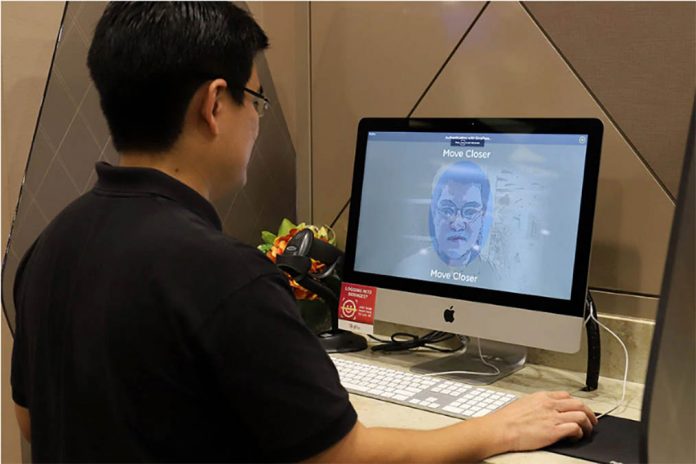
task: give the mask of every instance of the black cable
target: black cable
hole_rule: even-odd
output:
[[[351,201],[351,197],[350,196],[344,205],[336,216],[330,224],[330,228],[333,228],[335,224],[349,205]]]
[[[434,343],[440,343],[452,339],[456,335],[444,332],[434,331],[421,336],[403,332],[398,332],[391,335],[390,340],[386,340],[370,335],[368,336],[372,339],[381,343],[372,347],[371,351],[383,351],[387,352],[398,351],[405,351],[421,347],[431,350],[446,353],[451,353],[459,351],[465,346],[462,342],[457,348],[445,348],[433,346]]]

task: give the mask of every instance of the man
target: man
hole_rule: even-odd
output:
[[[286,280],[262,254],[223,234],[210,200],[244,185],[248,160],[258,133],[258,119],[267,104],[252,59],[268,45],[265,34],[247,14],[230,3],[110,3],[96,29],[87,60],[120,158],[120,167],[99,164],[96,188],[67,207],[42,233],[23,260],[16,278],[17,330],[13,355],[12,386],[19,420],[37,461],[290,461],[310,459],[324,461],[473,460],[509,450],[538,448],[564,437],[578,437],[590,431],[595,418],[583,404],[564,393],[533,394],[488,417],[429,432],[366,428],[359,423],[332,363],[297,312]]]

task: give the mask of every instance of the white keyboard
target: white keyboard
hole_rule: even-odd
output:
[[[333,361],[338,371],[342,385],[351,393],[408,406],[432,412],[464,419],[483,416],[499,408],[516,399],[515,395],[486,388],[476,387],[460,382],[439,377],[415,374],[409,372],[392,369],[332,356]]]

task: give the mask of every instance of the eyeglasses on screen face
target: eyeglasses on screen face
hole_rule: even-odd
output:
[[[463,208],[458,208],[452,205],[444,205],[437,208],[438,214],[443,218],[449,221],[455,220],[457,213],[461,213],[462,218],[467,222],[471,222],[475,221],[481,217],[483,210],[482,208],[478,208],[467,206],[461,207]]]

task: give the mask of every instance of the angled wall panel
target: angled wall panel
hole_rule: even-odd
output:
[[[406,116],[412,108],[483,6],[483,3],[401,3],[365,2],[327,3],[311,3],[312,99],[313,217],[315,223],[326,223],[331,221],[349,197],[358,121],[362,116]]]
[[[685,148],[691,100],[696,84],[696,2],[530,2],[525,4],[541,27],[613,118],[620,128],[672,194],[676,195]]]
[[[289,2],[265,1],[261,2],[249,2],[248,7],[269,38],[270,46],[264,53],[277,96],[277,101],[271,101],[271,105],[281,105],[296,156],[297,217],[299,221],[307,221],[311,219],[311,167],[310,144],[310,77],[309,3],[297,1]]]
[[[550,44],[519,3],[491,3],[414,113],[417,116],[486,117],[506,116],[519,117],[597,117],[603,121],[605,128],[599,189],[594,228],[593,252],[590,274],[590,286],[655,295],[659,293],[673,211],[673,204],[581,83]]]
[[[2,238],[1,242],[4,249],[8,239],[12,220],[15,215],[20,186],[22,182],[49,71],[57,37],[64,10],[64,2],[1,2],[0,7],[1,11],[2,33],[2,162]],[[29,445],[21,438],[15,415],[10,384],[11,356],[13,342],[9,324],[2,322],[1,349],[2,382],[1,411],[2,448],[0,462],[30,462]],[[16,269],[18,258],[13,254],[8,254],[3,257],[3,266]],[[12,297],[11,290],[2,296],[6,300]]]

